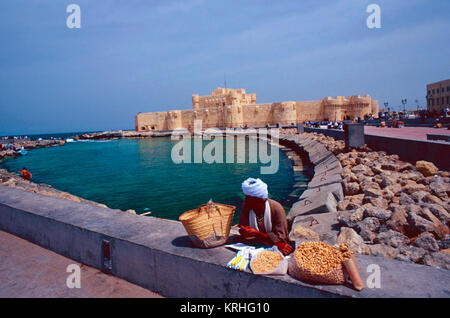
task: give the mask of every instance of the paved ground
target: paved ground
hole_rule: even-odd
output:
[[[450,130],[443,128],[437,129],[439,128],[414,127],[392,128],[387,127],[365,126],[365,134],[384,136],[388,136],[412,139],[427,140],[427,134],[437,134],[450,135]]]
[[[116,297],[159,298],[160,296],[148,290],[113,276],[107,275],[96,269],[79,263],[5,232],[0,231],[0,298],[33,297],[98,297],[103,298]],[[67,279],[74,272],[66,272],[69,264],[78,264],[81,269],[81,288],[68,288],[66,283]]]

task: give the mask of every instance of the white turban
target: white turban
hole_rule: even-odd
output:
[[[242,184],[242,189],[245,195],[260,198],[267,199],[268,197],[268,185],[258,178],[257,179],[251,178],[246,179]]]

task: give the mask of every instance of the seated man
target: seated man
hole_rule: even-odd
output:
[[[17,171],[17,173],[19,173],[22,177],[23,179],[31,181],[30,180],[32,177],[32,175],[26,168],[25,166],[22,171]]]
[[[249,178],[242,183],[242,188],[246,197],[241,211],[239,223],[240,233],[246,242],[255,243],[266,244],[271,246],[276,245],[281,252],[285,255],[289,254],[293,251],[293,247],[288,242],[288,228],[286,214],[281,204],[268,198],[267,184],[259,179]]]

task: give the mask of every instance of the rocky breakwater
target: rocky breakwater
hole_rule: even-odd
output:
[[[18,189],[35,193],[42,195],[54,197],[73,201],[77,202],[90,204],[104,208],[108,208],[106,205],[92,201],[84,199],[66,192],[61,191],[54,188],[49,185],[45,184],[39,184],[26,180],[19,176],[4,169],[0,169],[0,185],[5,186],[13,187]],[[136,214],[135,210],[127,210],[128,213]]]
[[[90,133],[84,134],[80,136],[77,136],[73,139],[78,140],[98,140],[110,139],[133,138],[143,138],[160,137],[171,136],[171,132],[149,131],[151,132],[141,131],[124,131],[121,130],[117,131],[107,131],[94,133]]]
[[[290,227],[290,239],[297,242],[308,241],[323,241],[329,244],[333,245],[337,244],[339,232],[337,206],[344,198],[341,173],[343,169],[338,158],[320,142],[315,140],[306,134],[298,135],[280,135],[280,143],[285,143],[292,149],[296,151],[303,160],[303,164],[309,166],[312,176],[308,185],[301,195],[293,205],[287,216]]]
[[[18,139],[20,140],[14,140],[13,146],[14,145],[15,150],[11,149],[0,150],[0,160],[7,157],[14,157],[22,155],[17,151],[22,150],[22,146],[25,150],[32,150],[30,149],[49,147],[56,146],[60,146],[65,144],[65,140],[58,140],[54,139],[50,140],[38,140],[34,141],[28,140],[22,140]]]
[[[345,152],[343,141],[336,141],[332,138],[317,134],[303,134],[295,137],[300,145],[304,145],[312,158],[322,158],[315,169],[324,170],[319,168],[328,162],[326,170],[328,174],[315,176],[310,184],[311,188],[305,192],[289,214],[293,224],[291,233],[293,240],[310,235],[322,239],[331,237],[333,242],[346,244],[353,251],[361,254],[378,255],[394,259],[450,269],[450,241],[449,237],[450,205],[450,173],[446,171],[439,171],[431,162],[419,161],[414,164],[401,161],[397,155],[389,155],[381,151],[372,151],[368,148]],[[319,199],[319,192],[310,191],[322,183],[328,183],[321,186],[334,187],[334,197],[322,192],[323,199]],[[343,193],[338,190],[341,184]]]

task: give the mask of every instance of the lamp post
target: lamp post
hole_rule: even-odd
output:
[[[419,107],[420,109],[419,104],[419,103],[417,99],[416,98],[415,102],[417,106],[417,111],[419,111]]]
[[[401,102],[403,104],[404,114],[406,113],[406,106],[405,108],[407,101],[407,99],[402,99]]]

